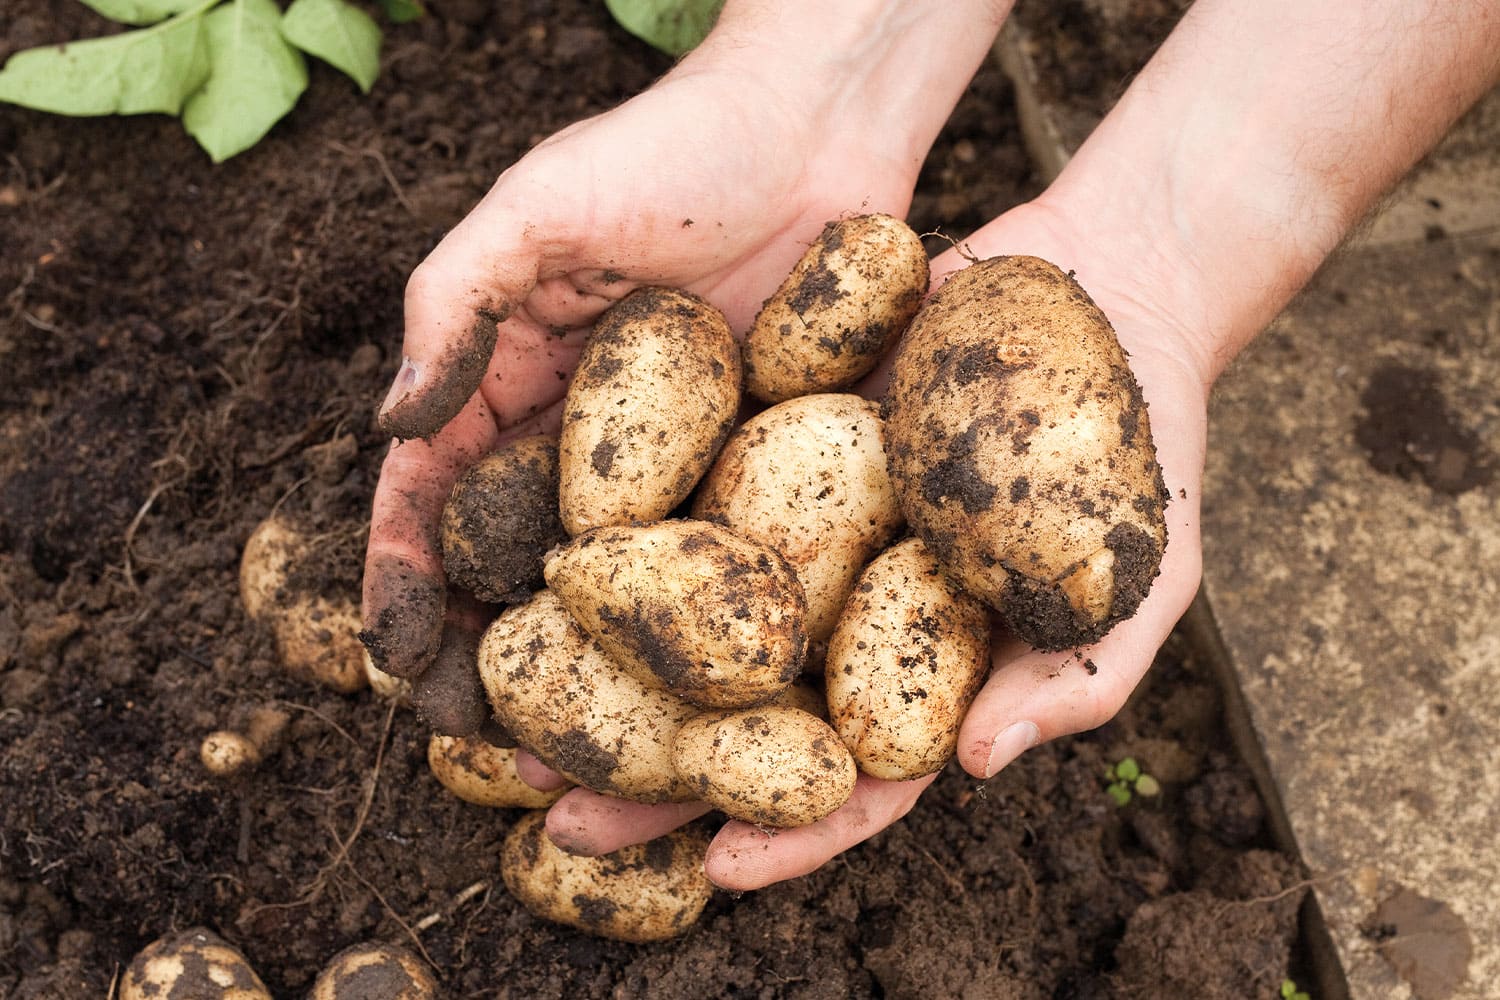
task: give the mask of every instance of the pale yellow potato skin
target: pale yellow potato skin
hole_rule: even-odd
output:
[[[678,771],[702,799],[733,818],[765,826],[785,828],[806,825],[825,817],[848,800],[858,776],[854,760],[829,724],[800,709],[776,705],[748,709],[704,713],[685,724],[677,735],[672,756]]]
[[[911,320],[929,287],[929,263],[920,237],[901,220],[885,214],[869,214],[830,222],[773,296],[765,302],[747,335],[744,349],[747,392],[766,402],[778,402],[797,396],[845,389],[870,372]]]
[[[573,620],[555,594],[541,590],[529,602],[506,609],[485,632],[478,651],[478,668],[497,721],[516,741],[569,780],[599,792],[648,803],[691,800],[693,792],[678,777],[671,763],[671,746],[680,726],[698,710],[659,685],[651,685],[613,662],[602,648]]]
[[[389,944],[370,942],[352,946],[338,953],[319,974],[307,1000],[435,1000],[439,997],[437,983],[425,964],[408,950]]]
[[[956,273],[924,304],[897,350],[886,406],[891,475],[912,528],[964,587],[998,609],[1012,631],[1038,648],[1057,650],[1092,642],[1135,611],[1157,573],[1166,541],[1166,495],[1140,390],[1106,318],[1071,277],[1039,258],[1016,256],[980,261]]]
[[[632,292],[603,315],[586,341],[564,403],[559,444],[560,512],[564,528],[573,536],[596,526],[659,520],[685,499],[708,467],[734,424],[744,383],[740,349],[721,313],[699,297],[677,290],[649,287]]]
[[[886,780],[909,780],[936,772],[953,756],[960,724],[989,669],[989,609],[947,577],[920,539],[910,537],[881,553],[861,574],[829,643],[825,666],[826,693],[831,723],[863,772]]]
[[[479,738],[453,737],[434,733],[429,741],[428,762],[431,770],[440,783],[457,797],[472,804],[495,808],[545,809],[563,796],[567,787],[546,791],[534,788],[521,779],[516,769],[516,748],[496,747]]]
[[[603,937],[637,943],[667,940],[685,932],[698,918],[714,890],[703,871],[703,858],[708,846],[707,837],[692,829],[681,829],[643,844],[630,846],[601,857],[572,856],[555,847],[544,831],[545,813],[537,812],[524,817],[508,834],[501,850],[501,873],[508,890],[535,915]]]
[[[695,704],[707,707],[743,707],[767,702],[800,674],[807,652],[805,596],[793,569],[777,551],[711,522],[681,519],[650,524],[593,529],[554,551],[544,567],[547,584],[573,616],[617,662]]]
[[[120,981],[118,1000],[157,1000],[174,997],[191,997],[195,1000],[272,1000],[271,994],[242,954],[206,928],[195,927],[159,939],[149,945],[133,959]]]
[[[814,394],[778,403],[747,421],[730,437],[699,489],[692,508],[693,517],[716,522],[779,551],[795,569],[808,603],[807,633],[811,644],[827,641],[855,579],[867,561],[895,537],[904,521],[887,468],[879,406],[852,394]]]

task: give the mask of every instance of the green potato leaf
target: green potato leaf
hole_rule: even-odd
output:
[[[308,77],[304,57],[283,38],[280,30],[281,12],[272,0],[233,0],[204,17],[204,33],[212,69],[206,83],[187,100],[182,112],[185,127],[217,164],[254,145],[292,108],[307,85]]]
[[[626,30],[657,48],[674,56],[681,56],[698,45],[711,30],[723,5],[723,0],[605,0],[606,5],[613,16]]]
[[[425,14],[425,9],[419,0],[380,0],[380,4],[386,17],[395,24],[403,24],[417,19]]]
[[[136,25],[153,24],[200,4],[200,0],[80,0],[87,6],[104,16],[118,22]]]
[[[114,114],[179,113],[186,99],[203,84],[210,70],[204,35],[204,18],[192,13],[152,27],[111,36],[25,50],[12,56],[0,72],[0,101],[64,115],[87,116]],[[208,5],[200,3],[199,12]]]
[[[364,93],[368,93],[379,73],[380,28],[369,15],[342,0],[295,0],[282,18],[281,31],[286,40],[298,48],[327,62],[351,77]]]

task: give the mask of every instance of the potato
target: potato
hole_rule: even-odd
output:
[[[339,952],[319,974],[307,1000],[435,1000],[439,996],[437,983],[428,968],[411,952],[395,945],[371,942],[354,945]]]
[[[1157,462],[1142,395],[1106,318],[1071,277],[1039,258],[1015,256],[981,261],[957,273],[923,306],[897,351],[886,407],[890,469],[906,515],[917,534],[964,587],[996,608],[1016,635],[1040,649],[1057,650],[1095,641],[1137,609],[1158,571],[1166,540],[1164,511],[1168,498]]]
[[[596,858],[566,854],[552,843],[544,831],[545,813],[537,812],[524,817],[508,834],[501,850],[501,875],[508,889],[527,909],[540,918],[569,925],[592,934],[623,941],[641,943],[665,940],[685,932],[698,918],[714,889],[702,870],[709,839],[691,827]]]
[[[481,739],[445,736],[434,732],[429,741],[428,760],[430,768],[441,784],[460,799],[475,805],[499,808],[544,809],[559,799],[567,790],[540,791],[525,783],[516,772],[516,749],[495,747]]]
[[[559,471],[557,438],[540,434],[511,441],[469,468],[454,486],[442,513],[441,536],[444,570],[448,580],[490,603],[510,603],[526,600],[540,585],[543,556],[567,537],[558,514]]]
[[[280,661],[288,671],[348,694],[367,686],[364,648],[357,637],[361,627],[360,613],[352,599],[302,593],[290,584],[294,574],[318,556],[310,550],[310,539],[276,514],[261,523],[246,542],[240,565],[241,602],[250,618],[270,625]]]
[[[779,706],[766,706],[751,709],[705,713],[682,725],[673,747],[673,761],[678,771],[702,799],[734,818],[770,827],[797,827],[817,821],[841,806],[851,796],[857,777],[855,761],[828,724],[801,709]]]
[[[119,1000],[152,1000],[156,998],[192,997],[196,1000],[271,1000],[271,994],[241,953],[206,928],[194,927],[159,939],[149,945],[133,959],[120,981]]]
[[[772,403],[803,395],[844,389],[871,371],[912,318],[928,289],[930,265],[920,237],[900,220],[888,215],[871,214],[830,222],[757,316],[746,338],[744,350],[747,392],[759,399]]]
[[[604,793],[643,802],[686,801],[693,797],[691,789],[679,779],[671,763],[671,745],[679,727],[697,710],[659,685],[649,685],[614,663],[570,616],[555,594],[541,590],[530,602],[507,609],[486,631],[479,648],[479,671],[498,722],[524,747],[571,781]]]
[[[909,780],[939,771],[953,755],[962,719],[989,670],[989,610],[947,577],[920,539],[910,538],[881,553],[861,574],[829,643],[825,667],[826,690],[831,723],[863,772],[887,780]]]
[[[806,601],[793,569],[775,549],[741,538],[722,526],[705,521],[676,520],[644,525],[592,529],[551,554],[545,568],[546,584],[614,660],[699,706],[740,707],[764,703],[790,684],[801,671],[806,653]]]
[[[878,406],[850,394],[815,394],[779,403],[750,419],[734,432],[700,487],[691,511],[695,518],[717,522],[746,537],[777,549],[792,565],[804,589],[808,607],[807,631],[810,643],[826,641],[856,577],[866,562],[895,536],[904,522],[887,470]]]
[[[570,535],[594,527],[656,520],[666,515],[689,495],[729,433],[737,413],[744,378],[739,347],[722,315],[704,300],[684,292],[652,287],[635,290],[605,313],[587,339],[564,403],[559,451],[561,520]]]
[[[766,704],[799,709],[824,721],[828,721],[828,706],[824,693],[809,683],[799,680],[786,688]]]

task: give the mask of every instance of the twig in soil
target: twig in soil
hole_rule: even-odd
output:
[[[326,144],[335,151],[352,156],[363,156],[374,160],[399,203],[413,216],[417,214],[392,172],[386,159],[378,149],[368,147],[357,150],[336,141],[329,140]]]
[[[350,871],[377,899],[388,914],[406,933],[427,963],[441,979],[441,971],[425,948],[417,934],[413,929],[391,906],[377,887],[351,864]]]
[[[342,843],[334,858],[319,875],[318,881],[323,881],[325,873],[330,872],[346,860],[349,850],[361,833],[372,805],[396,708],[396,701],[391,700],[381,735],[378,742],[376,758],[370,774],[366,782],[366,792],[358,813],[355,824],[348,836]]]
[[[139,593],[139,587],[135,580],[133,571],[132,550],[134,536],[144,518],[160,494],[167,488],[167,484],[163,483],[154,487],[131,521],[124,534],[124,574],[126,582],[132,591]]]
[[[1323,874],[1306,878],[1293,883],[1273,894],[1238,900],[1224,901],[1228,907],[1258,905],[1276,902],[1293,894],[1340,877],[1351,870],[1353,866],[1347,866]]]
[[[285,700],[276,700],[274,704],[305,712],[317,718],[336,732],[356,747],[361,746],[350,734],[331,719],[313,707]]]
[[[435,911],[420,919],[415,925],[415,931],[424,931],[454,912],[470,899],[481,893],[487,893],[492,886],[492,882],[488,880],[482,880],[473,884],[460,892],[439,911]]]
[[[938,861],[924,845],[916,845],[920,853],[927,858],[959,897],[964,897],[966,893],[963,885],[942,865]]]
[[[107,994],[106,1000],[116,1000],[121,974],[121,965],[116,961]]]

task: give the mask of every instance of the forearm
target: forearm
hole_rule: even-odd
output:
[[[1043,199],[1044,205],[1092,229],[1158,284],[1158,303],[1184,331],[1205,383],[1211,382],[1239,349],[1275,316],[1372,206],[1500,76],[1500,4],[1493,0],[1338,0],[1310,5],[1301,0],[1200,0]]]

